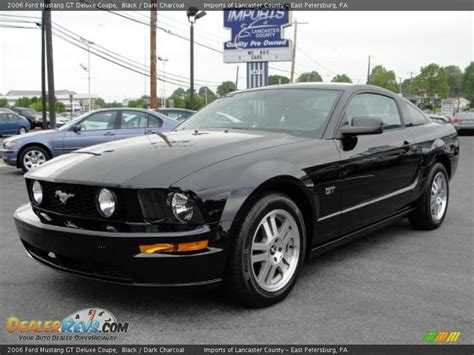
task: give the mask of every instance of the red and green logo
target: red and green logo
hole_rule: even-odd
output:
[[[455,331],[451,331],[453,332],[428,332],[424,335],[423,340],[423,342],[428,343],[453,343],[458,341],[460,337],[461,333],[462,332]]]

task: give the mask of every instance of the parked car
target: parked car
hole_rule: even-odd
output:
[[[11,109],[18,114],[26,118],[30,123],[31,128],[34,128],[40,126],[40,124],[37,120],[38,113],[34,110],[30,108],[12,107]]]
[[[0,109],[0,136],[5,135],[9,135],[24,134],[29,131],[30,127],[29,121],[25,118],[7,109]]]
[[[466,131],[470,131],[474,130],[474,112],[459,112],[461,113],[456,113],[451,121],[453,125],[457,130],[460,134]]]
[[[451,120],[448,118],[444,116],[438,115],[428,114],[429,118],[434,122],[440,124],[447,124],[451,123]]]
[[[456,172],[459,150],[458,135],[452,126],[435,124],[416,106],[394,93],[375,86],[309,83],[276,86],[233,93],[207,106],[170,132],[89,147],[51,161],[25,175],[31,203],[21,207],[15,212],[15,222],[24,246],[33,259],[62,272],[126,284],[145,285],[207,285],[223,281],[230,295],[243,303],[254,306],[266,306],[283,299],[293,288],[304,261],[309,254],[317,254],[357,238],[407,216],[414,226],[427,230],[438,228],[445,218],[448,206],[449,180]]]
[[[193,115],[196,111],[186,109],[176,108],[161,108],[156,110],[158,112],[164,114],[173,119],[179,122],[181,122],[187,119]]]
[[[8,138],[3,142],[3,147],[0,151],[5,163],[20,168],[26,172],[41,165],[51,158],[88,146],[146,134],[152,134],[173,129],[178,123],[164,115],[155,112],[138,109],[104,109],[85,114],[58,129],[33,132],[25,135]]]

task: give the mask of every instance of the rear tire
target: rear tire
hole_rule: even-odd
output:
[[[265,307],[280,301],[288,295],[296,283],[306,251],[306,235],[303,217],[297,205],[287,196],[279,193],[270,193],[260,198],[248,211],[244,216],[232,242],[224,283],[229,295],[238,302],[253,307]]]
[[[415,209],[408,217],[412,225],[419,229],[430,230],[438,228],[443,222],[447,212],[449,200],[449,180],[447,172],[444,166],[440,163],[436,163],[431,169],[428,175],[426,184],[422,195],[415,204]]]
[[[18,158],[20,167],[25,173],[43,164],[47,161],[51,159],[50,153],[44,148],[40,146],[35,145],[28,147],[22,151]]]

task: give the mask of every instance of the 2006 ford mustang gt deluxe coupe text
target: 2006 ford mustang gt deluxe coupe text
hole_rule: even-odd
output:
[[[54,159],[25,175],[31,204],[20,207],[15,214],[16,225],[25,248],[32,258],[56,270],[103,280],[138,285],[204,285],[222,281],[231,295],[241,302],[254,306],[265,306],[283,299],[293,288],[305,258],[352,240],[406,216],[417,228],[434,229],[441,225],[448,211],[449,181],[456,171],[459,149],[457,134],[452,126],[433,123],[416,107],[401,97],[383,89],[362,85],[324,84],[297,84],[251,90],[231,94],[211,104],[180,125],[174,132],[145,136],[89,147]]]

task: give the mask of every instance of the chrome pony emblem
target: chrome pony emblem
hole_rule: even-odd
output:
[[[55,195],[55,197],[59,198],[60,202],[65,205],[68,199],[73,197],[75,196],[74,194],[70,194],[63,192],[59,190],[56,190]]]

